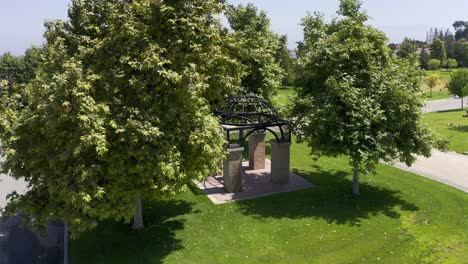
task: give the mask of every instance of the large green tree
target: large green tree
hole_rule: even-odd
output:
[[[455,45],[455,58],[458,62],[460,66],[464,67],[468,67],[468,41],[463,40],[459,40]]]
[[[7,157],[1,168],[16,178],[24,178],[31,189],[24,195],[13,195],[6,213],[13,213],[19,210],[34,217],[34,224],[43,224],[52,219],[60,219],[69,224],[73,234],[95,227],[100,219],[134,220],[134,228],[143,228],[141,199],[170,195],[182,189],[193,179],[201,179],[216,170],[224,154],[224,138],[216,119],[212,114],[209,102],[221,92],[228,94],[240,89],[239,63],[224,54],[225,40],[217,14],[222,12],[224,5],[216,0],[171,1],[157,0],[134,1],[106,0],[74,0],[69,9],[69,22],[53,21],[46,24],[44,60],[38,67],[37,76],[29,86],[31,100],[23,110],[4,112],[0,115],[0,154]]]
[[[276,62],[280,65],[283,71],[283,76],[282,85],[285,86],[289,86],[293,85],[294,80],[293,61],[289,50],[287,46],[287,35],[280,35],[282,36],[278,36],[279,44],[276,51],[275,58]]]
[[[232,31],[229,35],[232,45],[229,54],[240,61],[244,65],[244,69],[247,73],[242,79],[242,84],[245,92],[256,94],[261,96],[270,101],[277,88],[281,87],[283,79],[284,72],[277,58],[277,51],[282,45],[277,35],[270,30],[270,21],[267,15],[264,11],[260,11],[252,3],[245,6],[241,5],[235,7],[231,6],[226,15]]]
[[[453,26],[455,30],[455,39],[458,41],[463,39],[468,40],[468,21],[455,21],[453,24]]]
[[[438,142],[433,132],[421,119],[423,102],[420,98],[420,74],[417,63],[413,61],[390,57],[385,34],[367,25],[368,15],[361,11],[361,1],[353,0],[341,0],[339,12],[341,19],[335,19],[328,23],[324,22],[322,15],[307,16],[303,21],[305,45],[309,51],[299,58],[300,72],[300,85],[292,112],[295,119],[295,129],[300,139],[308,142],[313,153],[320,155],[348,155],[353,172],[353,194],[359,195],[359,174],[372,172],[380,161],[388,161],[399,160],[409,165],[416,161],[416,155],[430,156],[431,150]]]

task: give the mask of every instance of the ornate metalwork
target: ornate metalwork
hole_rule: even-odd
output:
[[[269,131],[274,135],[277,142],[290,142],[291,138],[291,135],[288,121],[279,117],[275,108],[270,105],[267,101],[259,97],[251,95],[243,94],[243,95],[227,98],[226,101],[227,105],[216,110],[216,114],[221,117],[220,123],[224,130],[230,147],[242,146],[250,134]]]

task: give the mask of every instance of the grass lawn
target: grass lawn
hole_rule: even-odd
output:
[[[317,186],[311,189],[274,195],[252,200],[215,206],[197,187],[189,186],[188,190],[170,199],[144,202],[145,229],[138,232],[131,232],[128,225],[111,221],[102,222],[95,231],[83,234],[79,239],[70,243],[70,263],[292,263],[465,263],[468,256],[468,194],[446,185],[385,165],[379,165],[375,175],[363,176],[361,182],[361,196],[357,198],[351,196],[351,170],[345,157],[314,160],[308,155],[309,151],[307,145],[294,142],[291,149],[291,165],[294,171]],[[279,96],[275,102],[283,105],[294,90],[279,90]],[[426,118],[434,118],[430,113]],[[271,151],[267,144],[267,154]]]
[[[385,165],[379,165],[377,174],[363,177],[361,184],[362,195],[358,199],[351,196],[351,174],[346,158],[325,158],[315,161],[309,156],[306,145],[295,143],[292,148],[292,166],[295,171],[316,185],[316,188],[223,205],[214,205],[203,193],[193,187],[171,199],[144,203],[146,229],[133,233],[126,224],[103,221],[95,231],[84,234],[77,241],[71,241],[70,250],[71,263],[298,263],[376,263],[380,261],[386,263],[464,263],[468,257],[468,194],[437,182]]]
[[[363,176],[361,182],[361,196],[355,199],[351,196],[351,171],[346,158],[321,158],[316,161],[308,155],[309,151],[307,145],[294,142],[291,149],[291,165],[294,171],[315,184],[316,188],[221,205],[214,205],[197,187],[189,186],[188,190],[170,199],[144,202],[145,229],[138,232],[131,231],[128,225],[111,221],[102,222],[95,231],[83,234],[78,240],[70,242],[70,263],[283,263],[465,263],[468,256],[468,194],[446,185],[385,165],[379,165],[375,175]],[[275,103],[284,105],[293,93],[292,89],[280,90]],[[426,118],[436,118],[430,114]],[[271,150],[267,144],[267,154]]]
[[[450,111],[433,113],[429,113],[424,115],[426,122],[444,138],[449,139],[451,142],[450,149],[459,153],[468,153],[468,118],[464,118],[462,117],[466,112],[459,110],[453,110],[455,111]],[[452,126],[447,125],[452,122]]]
[[[439,74],[441,82],[441,84],[436,87],[433,88],[433,93],[431,98],[430,95],[430,91],[429,87],[425,84],[425,80],[423,80],[423,88],[424,94],[426,98],[428,101],[444,99],[451,98],[452,95],[451,95],[446,87],[446,83],[447,84],[450,82],[451,78],[451,72],[450,72],[446,70],[442,70],[438,71],[426,71],[426,76],[428,76],[431,74],[435,73]]]

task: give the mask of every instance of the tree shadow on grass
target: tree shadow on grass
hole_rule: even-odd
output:
[[[176,238],[176,231],[184,229],[184,220],[176,218],[185,214],[193,213],[192,204],[181,200],[165,200],[154,202],[144,202],[144,211],[145,229],[138,231],[132,231],[129,225],[111,221],[107,221],[100,223],[96,229],[87,233],[81,235],[79,239],[70,242],[70,263],[151,263],[162,263],[164,258],[172,252],[182,249],[181,240]]]
[[[451,130],[452,130],[460,132],[468,132],[468,126],[466,125],[464,126],[455,126],[448,129]]]
[[[293,170],[295,173],[304,177],[316,185],[316,187],[310,189],[288,193],[279,194],[263,198],[239,202],[238,205],[245,214],[253,215],[260,218],[287,218],[291,219],[308,218],[324,219],[329,223],[344,225],[360,225],[360,221],[382,214],[392,218],[400,218],[399,210],[408,211],[416,211],[420,209],[413,204],[401,199],[398,191],[391,190],[380,187],[373,186],[362,182],[360,186],[361,194],[358,198],[351,195],[352,181],[346,176],[350,173],[342,171],[335,171],[331,172],[322,170],[320,167],[316,166],[314,172]]]

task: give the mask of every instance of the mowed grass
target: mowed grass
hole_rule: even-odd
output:
[[[462,116],[467,112],[459,110],[453,110],[455,111],[438,112],[425,114],[424,117],[425,121],[443,138],[447,139],[451,141],[449,148],[453,151],[464,154],[468,154],[468,118]]]
[[[282,108],[284,107],[292,101],[295,94],[295,92],[294,87],[284,87],[278,90],[276,95],[273,99],[273,104],[274,104],[276,108]]]
[[[465,263],[468,256],[468,194],[449,186],[385,165],[379,165],[375,175],[361,176],[361,196],[356,198],[351,195],[351,171],[346,157],[313,159],[309,154],[309,147],[294,141],[291,150],[291,166],[294,172],[301,175],[314,184],[315,188],[288,193],[284,193],[251,200],[220,205],[215,205],[198,189],[192,185],[184,192],[172,198],[144,202],[145,230],[132,232],[127,224],[112,221],[102,222],[94,231],[86,233],[70,243],[70,263],[380,263]],[[287,99],[285,95],[293,90],[280,90],[280,95]],[[270,150],[267,144],[267,155]]]
[[[432,89],[432,98],[430,95],[430,89],[427,85],[425,79],[422,80],[422,88],[425,99],[429,101],[451,98],[452,94],[448,90],[446,86],[451,80],[451,72],[444,70],[438,71],[425,71],[427,77],[431,74],[435,73],[439,74],[441,83],[437,86]],[[274,102],[276,106],[280,109],[288,103],[294,94],[294,87],[284,87],[278,90]]]
[[[467,238],[468,230],[468,194],[437,182],[385,165],[379,165],[376,175],[362,176],[361,189],[362,195],[356,199],[351,196],[351,174],[346,158],[322,158],[315,162],[308,154],[308,148],[303,144],[294,143],[292,147],[292,169],[317,186],[311,189],[275,195],[252,200],[215,206],[202,192],[193,187],[171,199],[145,202],[144,207],[146,229],[134,233],[125,223],[104,222],[94,231],[82,235],[80,239],[71,242],[71,263],[375,263],[380,261],[384,263],[466,263],[468,244]]]
[[[440,70],[436,71],[424,71],[426,72],[426,76],[428,76],[434,73],[439,74],[441,83],[437,86],[432,89],[432,98],[430,95],[430,89],[427,85],[425,80],[423,80],[423,87],[422,87],[424,94],[425,97],[428,101],[445,99],[453,97],[452,96],[452,95],[448,90],[446,86],[450,81],[451,79],[451,72],[450,72],[446,70]]]

